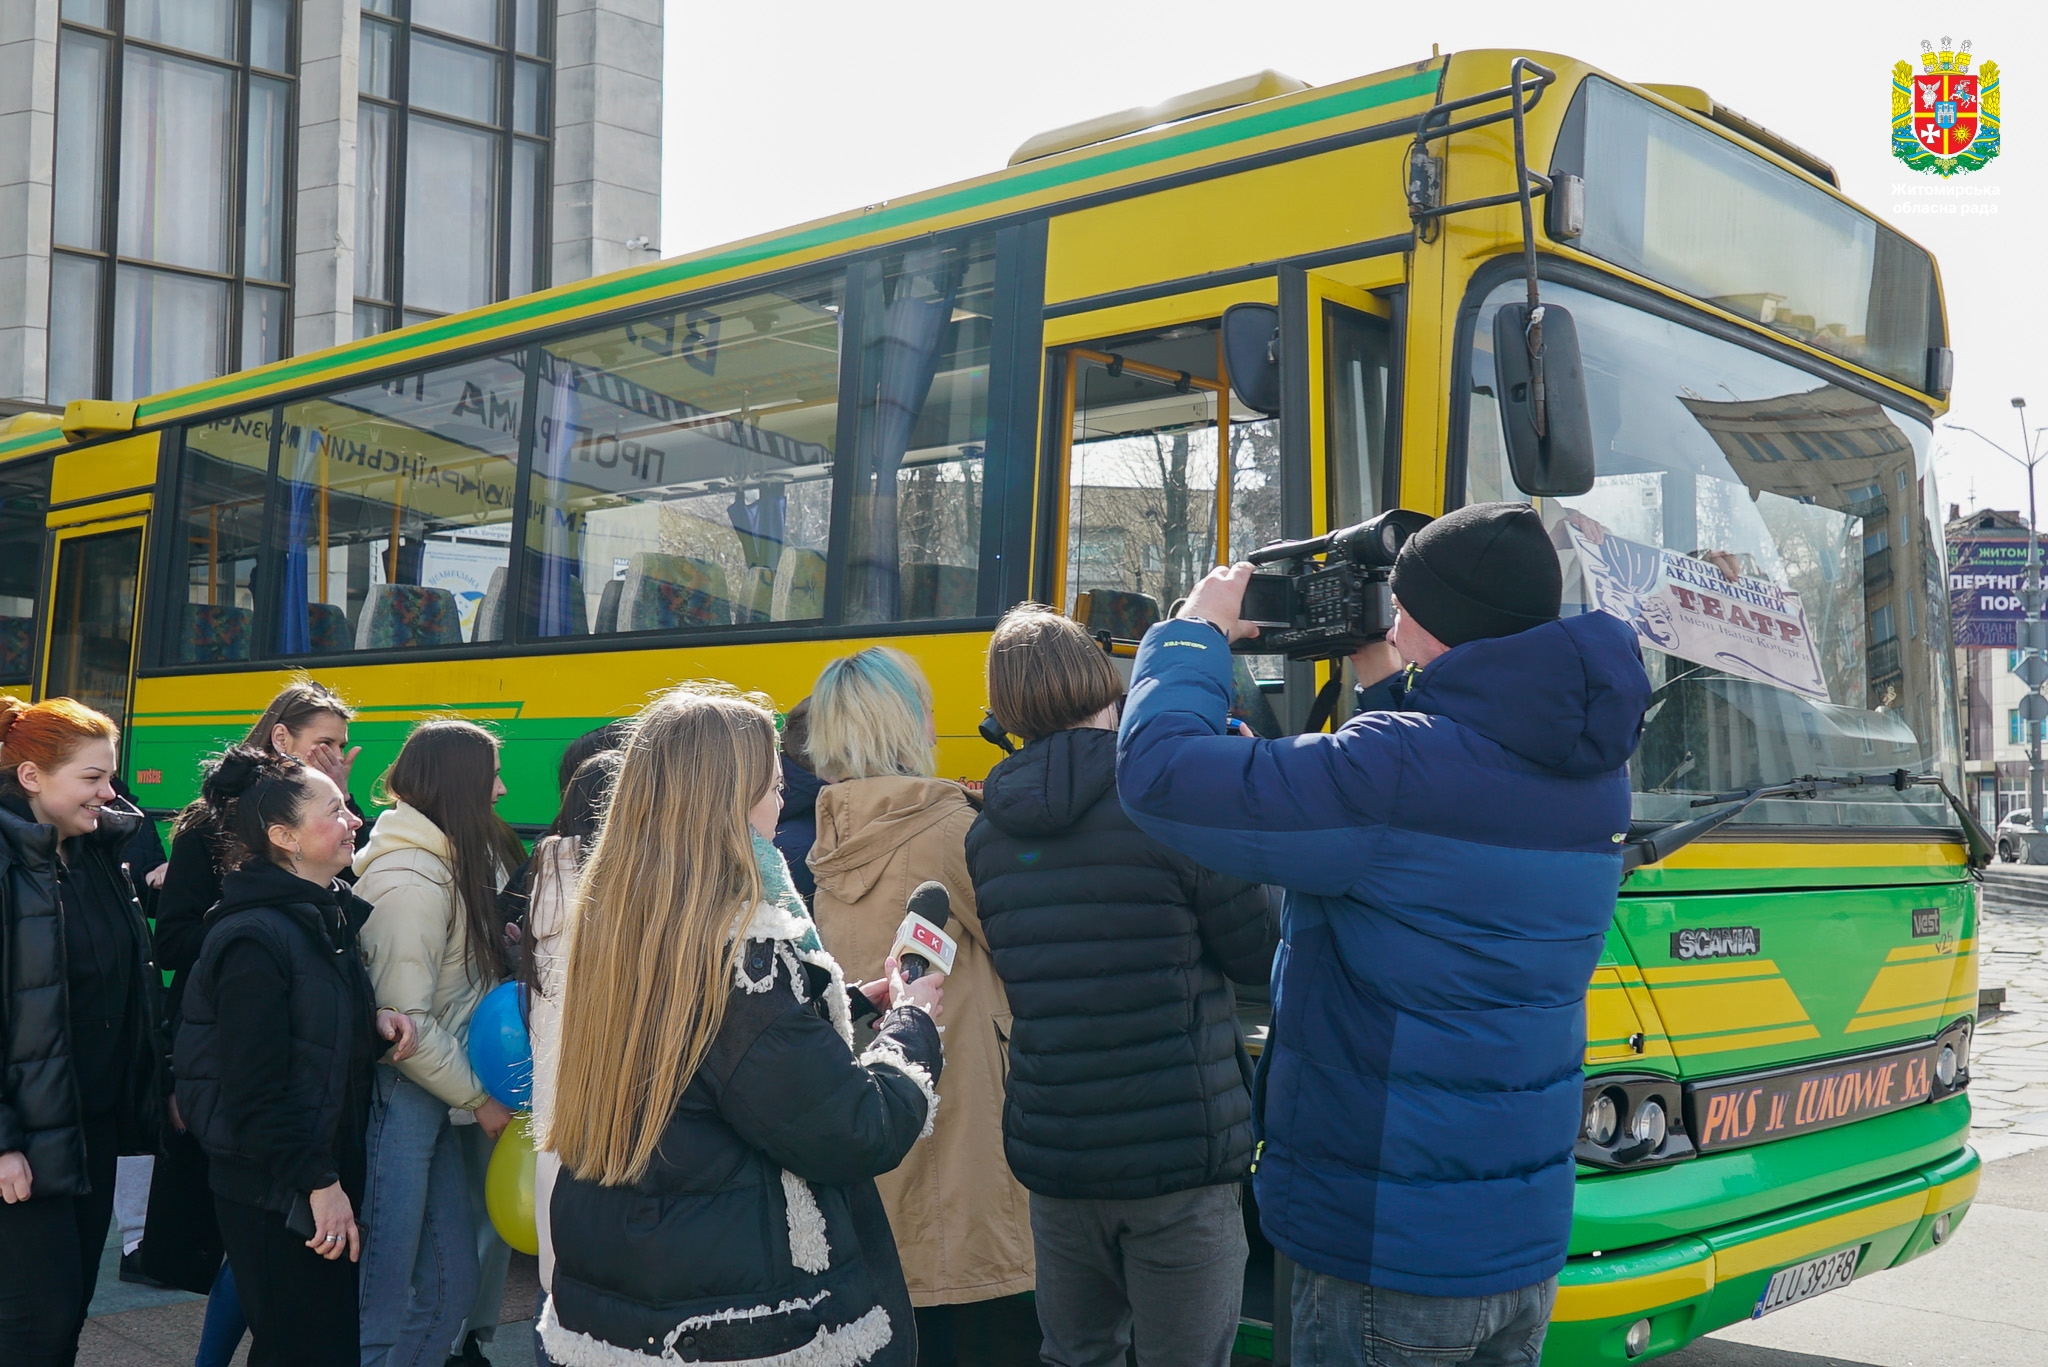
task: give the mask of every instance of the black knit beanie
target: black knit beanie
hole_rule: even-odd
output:
[[[1538,513],[1528,503],[1490,502],[1470,505],[1440,517],[1409,538],[1400,551],[1391,577],[1391,589],[1402,611],[1447,647],[1475,640],[1510,635],[1558,618],[1562,589],[1560,565]]]

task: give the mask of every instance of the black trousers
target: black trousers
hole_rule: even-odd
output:
[[[112,1214],[118,1155],[115,1123],[111,1115],[85,1123],[89,1193],[81,1196],[36,1196],[17,1204],[0,1203],[0,1362],[10,1367],[68,1367],[76,1361],[79,1337],[94,1290]]]
[[[248,1367],[356,1367],[359,1361],[357,1265],[346,1257],[327,1261],[305,1246],[304,1237],[286,1228],[284,1215],[216,1196],[216,1212],[227,1258],[252,1335]]]

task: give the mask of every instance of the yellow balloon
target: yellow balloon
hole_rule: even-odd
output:
[[[515,1114],[497,1141],[486,1174],[486,1204],[494,1228],[510,1247],[535,1256],[539,1248],[535,1209],[536,1155],[528,1128],[530,1116],[523,1111]]]

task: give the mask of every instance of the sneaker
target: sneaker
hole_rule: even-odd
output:
[[[460,1353],[448,1357],[443,1367],[491,1367],[490,1360],[484,1353],[475,1332],[472,1331],[465,1335]]]
[[[123,1254],[119,1262],[119,1280],[156,1289],[167,1289],[166,1284],[147,1273],[143,1268],[141,1256],[143,1250],[139,1245],[134,1251]]]

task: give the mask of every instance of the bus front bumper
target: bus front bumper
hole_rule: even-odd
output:
[[[1774,1272],[1841,1250],[1860,1247],[1855,1277],[1890,1268],[1924,1254],[1954,1233],[1977,1190],[1981,1163],[1968,1146],[1939,1162],[1852,1190],[1701,1233],[1645,1247],[1570,1259],[1560,1276],[1558,1297],[1545,1345],[1544,1362],[1551,1365],[1642,1361],[1674,1350],[1718,1328],[1750,1318]],[[1649,1321],[1648,1343],[1632,1356],[1628,1350],[1628,1332],[1643,1319]]]

